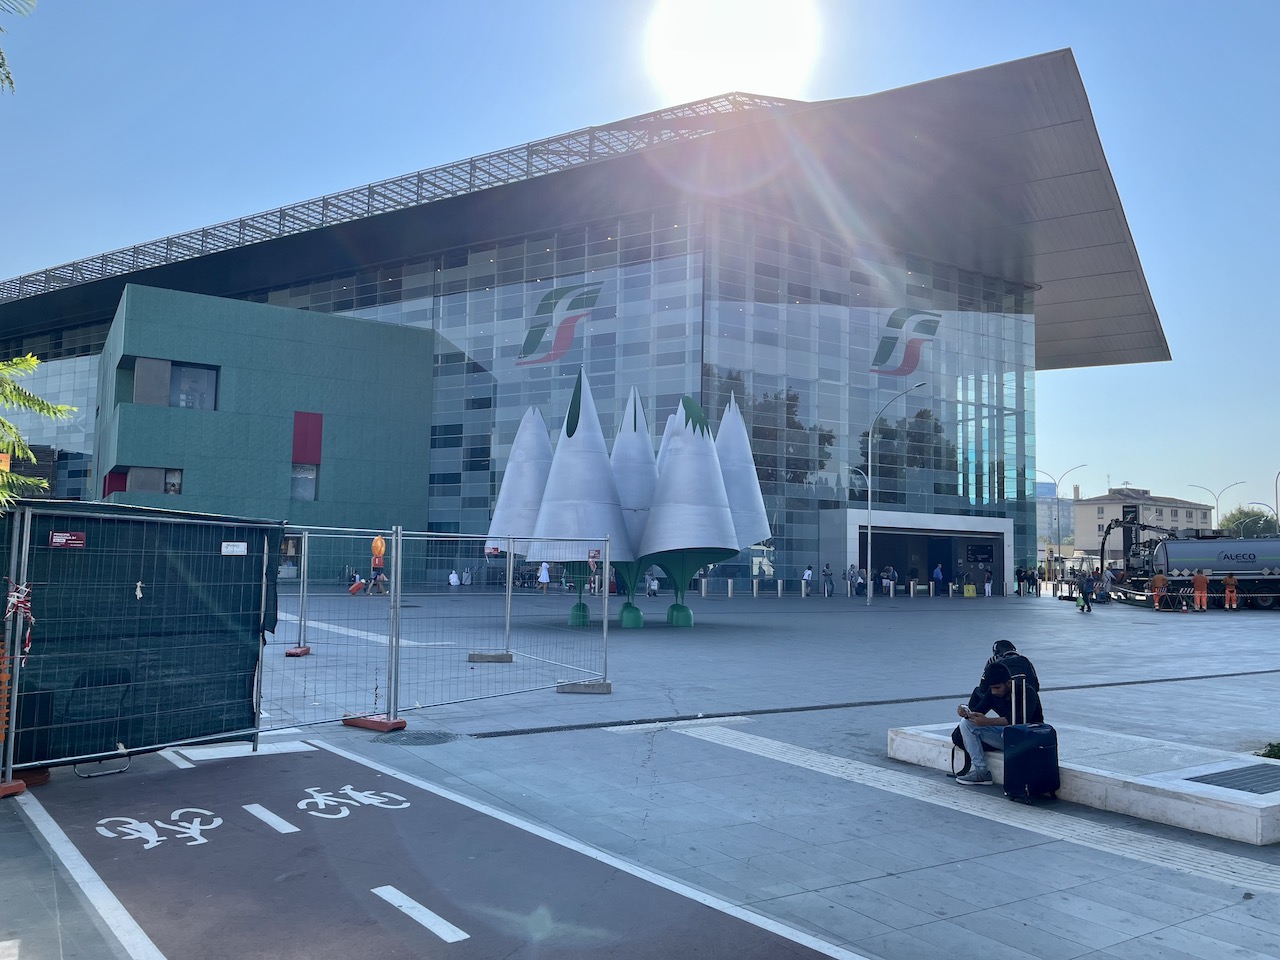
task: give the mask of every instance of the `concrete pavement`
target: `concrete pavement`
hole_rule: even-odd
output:
[[[640,601],[651,626],[639,631],[610,630],[608,697],[534,693],[410,712],[407,731],[380,736],[340,727],[309,728],[300,733],[519,821],[830,946],[833,956],[903,958],[962,953],[994,958],[1280,957],[1280,850],[1221,840],[1059,802],[1032,807],[1010,804],[990,788],[963,788],[941,776],[886,759],[886,729],[948,720],[975,681],[994,639],[1011,638],[1038,666],[1048,721],[1246,752],[1280,738],[1274,707],[1280,694],[1279,613],[1246,611],[1180,615],[1101,604],[1088,616],[1051,597],[864,601],[817,597],[691,599],[698,626],[682,631],[659,624],[669,598]],[[10,802],[0,805],[0,837],[8,870],[30,880],[34,899],[24,899],[22,881],[6,883],[0,904],[0,945],[19,939],[19,958],[126,956]]]

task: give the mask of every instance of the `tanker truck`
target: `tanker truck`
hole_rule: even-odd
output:
[[[1280,592],[1280,538],[1242,539],[1167,539],[1159,541],[1152,552],[1150,561],[1151,573],[1163,572],[1169,580],[1171,593],[1180,593],[1184,587],[1188,588],[1197,569],[1203,570],[1211,582],[1211,605],[1221,606],[1222,589],[1221,578],[1230,571],[1237,577],[1240,600],[1260,609],[1270,609],[1276,606]]]

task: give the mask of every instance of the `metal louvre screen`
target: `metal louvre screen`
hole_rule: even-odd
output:
[[[148,750],[179,742],[238,734],[251,736],[255,726],[255,683],[263,629],[274,624],[274,580],[280,525],[124,507],[67,504],[54,507],[26,507],[4,517],[11,548],[7,640],[16,700],[4,759],[15,767],[57,764]]]
[[[511,544],[521,555],[503,551],[485,556],[485,538],[399,531],[303,530],[289,527],[285,532],[280,583],[280,625],[264,660],[262,726],[279,727],[381,715],[395,717],[418,708],[606,679],[607,610],[619,600],[607,592],[608,541],[554,540]],[[373,540],[384,540],[383,563],[376,567]],[[547,583],[538,583],[543,558],[547,561]]]

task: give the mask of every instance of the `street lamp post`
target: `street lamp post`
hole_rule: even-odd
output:
[[[1215,508],[1214,521],[1215,525],[1221,522],[1221,518],[1219,506],[1221,494],[1230,488],[1244,483],[1244,481],[1237,481],[1226,486],[1216,493],[1209,488],[1196,484],[1189,484],[1190,486],[1204,490],[1212,495],[1215,500]]]
[[[875,473],[875,445],[874,432],[877,421],[892,403],[911,392],[926,385],[926,381],[921,381],[897,394],[884,404],[872,420],[868,434],[868,459],[869,469],[867,474],[868,486],[867,529],[867,585],[866,603],[869,607],[872,601],[874,578],[872,563],[872,490]]]
[[[1054,481],[1056,506],[1055,515],[1058,561],[1061,565],[1061,534],[1060,530],[1061,500],[1061,482],[1069,473],[1087,466],[1087,464],[1080,464],[1069,469],[1056,478],[1045,470],[1036,467],[1037,473],[1042,473]],[[1057,594],[1060,577],[1056,575],[1053,577],[1055,584],[1055,595]],[[1103,556],[1100,561],[1105,565],[1107,559]],[[1052,564],[1048,564],[1051,569]]]

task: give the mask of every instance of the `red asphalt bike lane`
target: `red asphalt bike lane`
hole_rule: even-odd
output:
[[[735,960],[788,960],[858,956],[795,934],[819,949],[786,938],[766,920],[760,926],[550,839],[394,776],[391,772],[324,749],[203,761],[181,770],[157,756],[139,757],[125,774],[81,780],[64,771],[31,793],[162,954],[174,960],[265,958],[320,960],[449,958],[459,960],[579,958],[630,960],[734,956]]]

